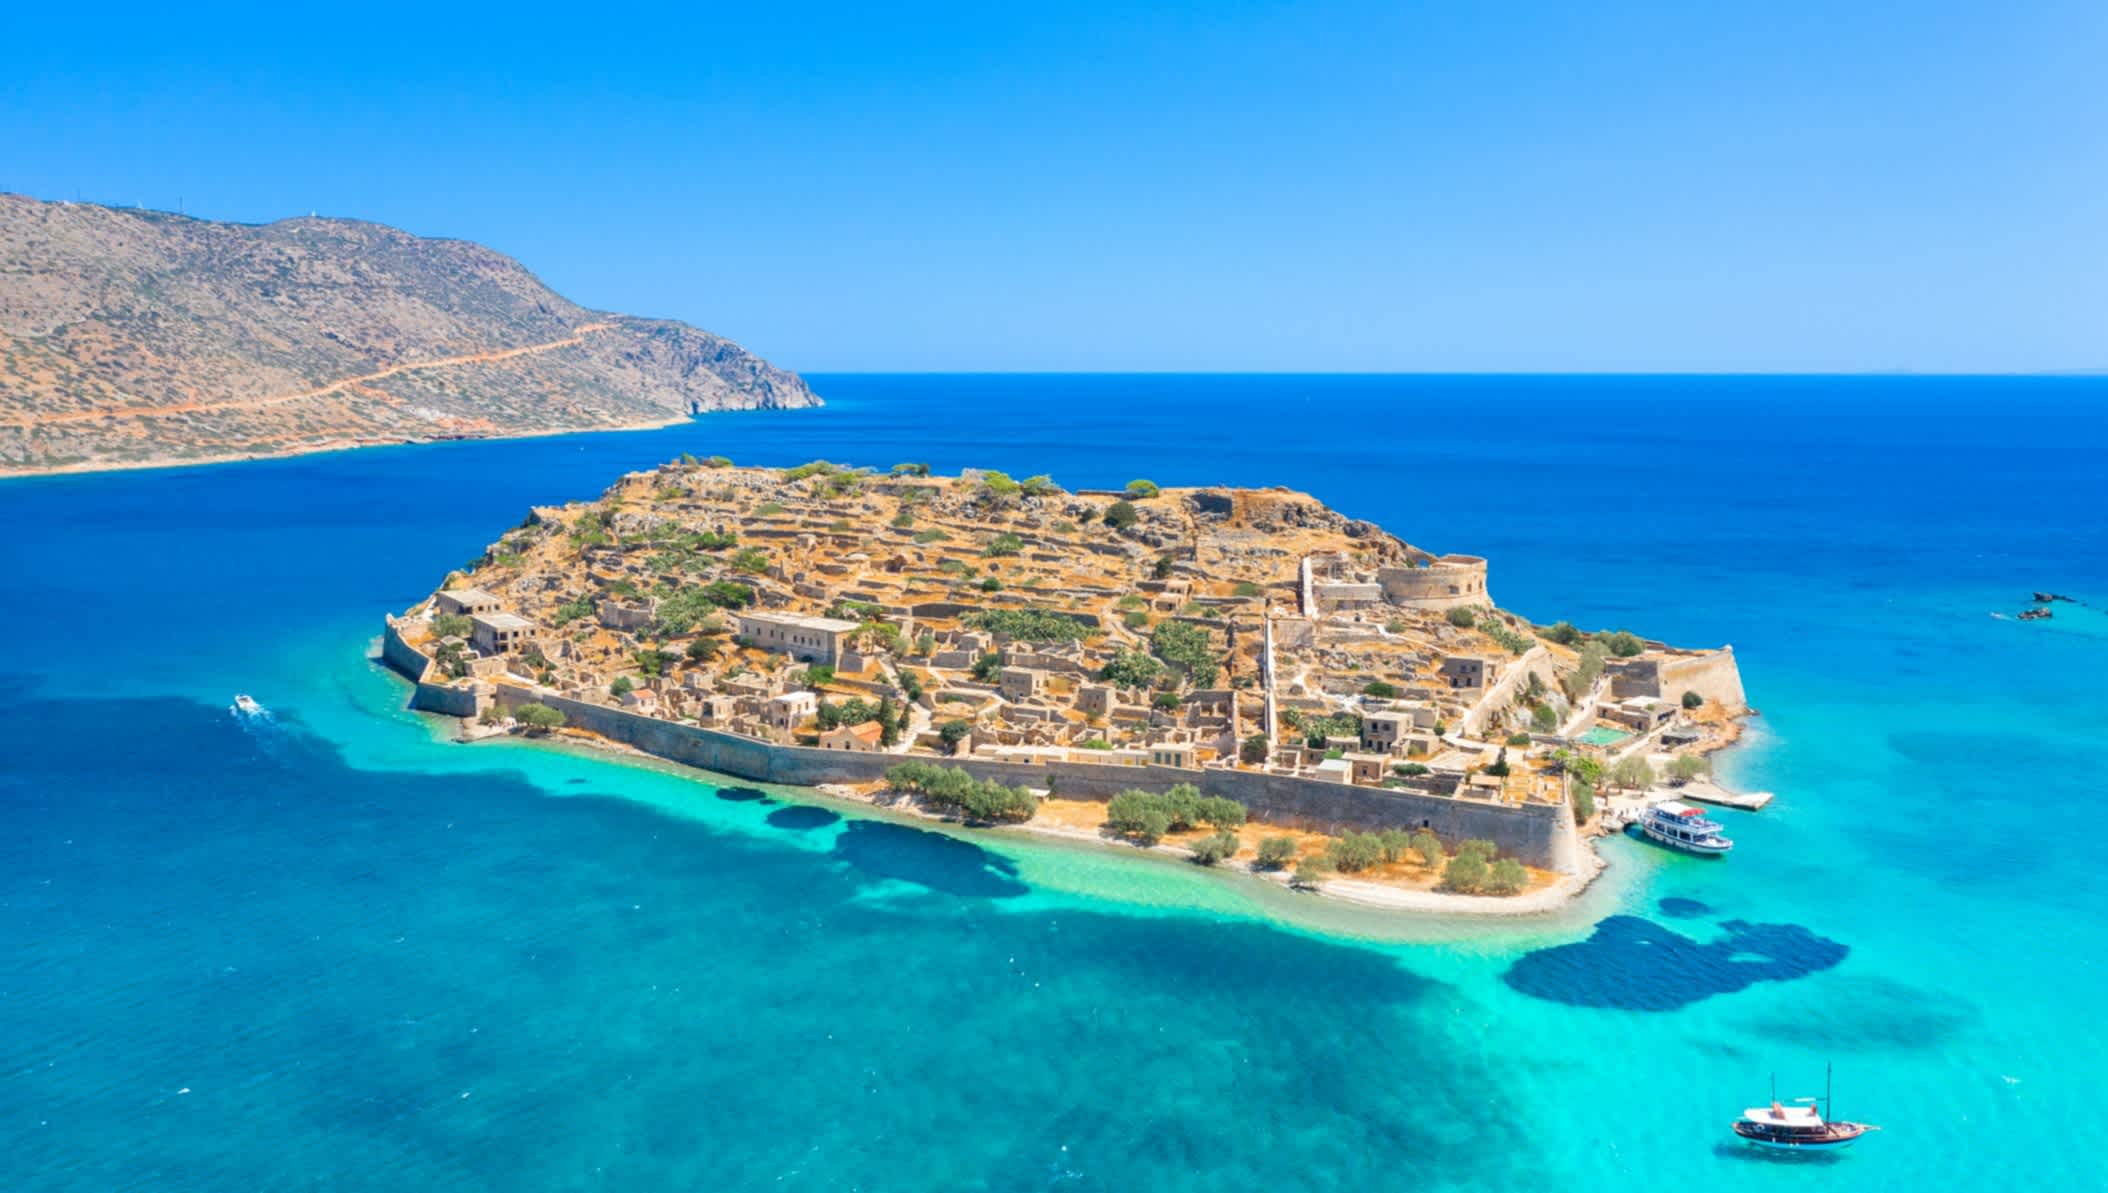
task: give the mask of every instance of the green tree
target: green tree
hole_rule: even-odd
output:
[[[1296,856],[1298,849],[1295,838],[1287,836],[1271,836],[1261,840],[1257,848],[1255,866],[1260,869],[1277,870],[1287,865]]]
[[[1139,516],[1134,506],[1128,501],[1122,500],[1115,502],[1105,510],[1104,519],[1106,525],[1116,530],[1123,530],[1132,526],[1137,522]]]
[[[1333,867],[1343,873],[1356,873],[1370,868],[1383,861],[1384,847],[1381,838],[1372,833],[1348,833],[1329,843],[1326,854]]]
[[[834,681],[836,674],[836,668],[828,664],[812,664],[807,667],[802,677],[804,686],[817,691]]]
[[[1607,636],[1605,644],[1612,655],[1621,658],[1635,657],[1645,649],[1644,642],[1630,631],[1620,630]]]
[[[531,736],[542,736],[563,725],[566,719],[561,711],[540,703],[524,703],[513,709],[514,720]]]
[[[1414,853],[1418,855],[1422,865],[1429,868],[1436,867],[1442,863],[1444,855],[1440,840],[1431,832],[1424,829],[1412,834],[1411,847]]]
[[[1205,866],[1212,866],[1235,855],[1239,845],[1238,837],[1234,832],[1224,829],[1197,839],[1189,843],[1195,863]]]
[[[984,555],[992,557],[1018,556],[1023,550],[1023,539],[1015,533],[1003,532],[992,537],[984,547]]]
[[[879,722],[881,729],[880,743],[883,748],[889,748],[899,743],[905,722],[905,711],[896,706],[891,695],[882,696],[874,718]]]
[[[689,643],[684,652],[687,659],[693,663],[707,663],[715,660],[721,652],[721,645],[712,638],[698,637]]]
[[[1704,705],[1704,697],[1694,690],[1687,690],[1682,694],[1681,701],[1682,707],[1687,710],[1696,710]]]
[[[1161,797],[1152,793],[1131,789],[1117,794],[1108,802],[1105,823],[1106,827],[1119,836],[1134,838],[1145,844],[1153,844],[1171,829],[1172,817]]]
[[[1672,778],[1680,782],[1688,782],[1708,775],[1711,769],[1709,761],[1701,755],[1685,753],[1677,756],[1670,764],[1669,773]]]
[[[1533,706],[1531,710],[1532,727],[1535,731],[1550,734],[1558,729],[1557,713],[1548,704],[1540,703]]]
[[[1168,621],[1158,625],[1151,633],[1150,646],[1152,653],[1168,664],[1184,672],[1195,686],[1207,687],[1213,684],[1219,675],[1219,662],[1211,649],[1208,633],[1199,627],[1183,622]]]
[[[1583,636],[1581,632],[1569,622],[1563,620],[1553,624],[1543,632],[1543,636],[1552,642],[1571,647],[1580,642]]]
[[[1614,785],[1627,789],[1640,789],[1650,787],[1656,782],[1656,775],[1647,760],[1635,754],[1621,759],[1610,769],[1609,778]]]
[[[1461,893],[1476,893],[1484,887],[1488,876],[1488,866],[1485,860],[1476,854],[1460,852],[1448,864],[1444,871],[1442,885],[1449,890]]]
[[[1511,769],[1507,759],[1507,749],[1504,745],[1500,750],[1494,763],[1487,766],[1484,773],[1494,777],[1505,778],[1510,775]]]
[[[1393,699],[1399,694],[1399,689],[1394,685],[1388,682],[1380,680],[1372,680],[1365,684],[1362,689],[1363,694],[1370,697],[1382,699]]]
[[[1218,828],[1233,828],[1244,824],[1248,817],[1248,809],[1242,803],[1223,797],[1207,796],[1200,799],[1196,808],[1196,820]]]
[[[940,739],[951,754],[957,754],[961,743],[972,731],[971,723],[962,719],[954,719],[943,722],[938,731]]]
[[[1295,864],[1291,887],[1297,889],[1314,890],[1334,869],[1331,858],[1323,854],[1300,857]]]
[[[1486,887],[1492,894],[1511,895],[1521,891],[1528,883],[1528,873],[1519,861],[1513,858],[1500,858],[1491,865],[1486,882]]]
[[[992,683],[998,680],[1003,665],[1001,655],[990,651],[976,658],[971,667],[971,674],[974,680],[981,683]]]
[[[1457,854],[1461,856],[1467,854],[1476,856],[1482,861],[1490,863],[1497,853],[1497,848],[1492,841],[1481,839],[1467,839],[1458,845]]]
[[[1099,671],[1099,679],[1124,688],[1142,688],[1151,685],[1162,673],[1162,664],[1148,654],[1138,650],[1122,648]]]
[[[617,677],[611,684],[609,690],[611,695],[618,699],[629,694],[634,691],[635,685],[631,678],[625,675]]]
[[[891,470],[891,474],[895,476],[903,476],[926,477],[930,475],[930,465],[924,462],[904,463],[896,463]]]
[[[1136,479],[1128,482],[1125,490],[1129,498],[1138,499],[1146,499],[1159,495],[1160,487],[1152,481],[1145,479]]]
[[[1054,494],[1060,491],[1058,487],[1049,476],[1042,474],[1025,478],[1020,484],[1021,493],[1028,497],[1040,497]]]
[[[1269,755],[1271,743],[1264,733],[1256,733],[1245,738],[1240,747],[1240,760],[1248,765],[1260,765],[1265,763]]]
[[[1464,606],[1458,606],[1448,609],[1445,615],[1450,624],[1458,628],[1468,629],[1476,624],[1477,618],[1473,610]]]
[[[1595,814],[1595,802],[1593,785],[1585,782],[1577,781],[1572,785],[1572,803],[1574,820],[1578,824],[1586,824]]]
[[[438,638],[456,637],[465,638],[471,633],[473,626],[470,617],[458,614],[448,614],[435,617],[431,623],[432,633]]]
[[[1387,864],[1402,861],[1411,846],[1411,834],[1404,829],[1386,829],[1378,835],[1382,846],[1383,861]]]

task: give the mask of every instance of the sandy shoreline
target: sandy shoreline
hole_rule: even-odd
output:
[[[319,444],[273,451],[233,452],[205,456],[117,461],[86,461],[49,467],[27,468],[0,466],[0,480],[188,467],[293,458],[381,447],[415,446],[441,443],[522,440],[563,435],[662,429],[690,421],[701,416],[680,414],[661,420],[619,425],[523,430],[489,434],[452,434],[444,436],[335,440]]]
[[[1462,895],[1336,876],[1300,891],[1363,908],[1442,917],[1511,918],[1553,914],[1566,909],[1602,875],[1608,865],[1593,847],[1591,835],[1582,837],[1582,874],[1557,876],[1551,884],[1510,896]],[[1147,847],[1107,838],[1097,831],[1067,825],[1033,821],[1021,824],[975,827],[973,833],[1017,834],[1088,847],[1111,854],[1146,852],[1161,858],[1190,863],[1190,851],[1177,842],[1161,842]],[[834,800],[932,823],[964,827],[958,819],[926,811],[905,800],[881,802],[873,792],[847,784],[827,783],[811,787],[789,786],[790,790],[814,792]],[[712,774],[591,733],[568,729],[544,740],[643,761],[704,777]],[[1233,859],[1205,869],[1233,878],[1262,882],[1284,890],[1290,887],[1289,870],[1259,870],[1247,859]],[[519,738],[510,730],[487,728],[459,721],[453,739],[463,743]]]

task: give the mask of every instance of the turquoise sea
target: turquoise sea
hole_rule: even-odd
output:
[[[227,466],[0,483],[0,678],[0,1170],[2,1190],[624,1190],[1656,1189],[2106,1188],[2108,837],[2099,823],[2108,677],[2108,380],[2042,378],[817,376],[826,410],[709,416],[667,431],[379,450]],[[1487,554],[1499,602],[1532,616],[1736,647],[1760,719],[1725,769],[1780,798],[1762,814],[1722,814],[1740,848],[1717,864],[1611,841],[1612,871],[1567,915],[1492,925],[1362,915],[1182,865],[865,818],[794,793],[713,788],[702,776],[513,743],[457,746],[403,706],[404,686],[365,659],[380,623],[543,501],[580,497],[685,450],[782,465],[813,458],[1050,473],[1063,484],[1289,484],[1430,548]],[[1730,1144],[1727,1121],[1768,1092],[1816,1093],[1834,1062],[1839,1112],[1886,1128],[1847,1155],[1783,1161]],[[2006,620],[2039,588],[2076,596],[2049,623]],[[242,725],[226,711],[238,690],[275,710],[270,724]]]

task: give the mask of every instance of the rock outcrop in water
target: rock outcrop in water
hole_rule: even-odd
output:
[[[585,310],[554,293],[517,262],[472,242],[424,238],[360,220],[301,218],[260,225],[219,223],[171,214],[0,196],[0,474],[185,463],[386,443],[659,425],[709,410],[817,405],[804,381],[723,338],[681,323]]]

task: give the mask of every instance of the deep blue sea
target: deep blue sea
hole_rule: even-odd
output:
[[[817,376],[825,410],[710,415],[672,430],[376,450],[232,466],[0,482],[0,691],[0,1190],[1366,1190],[2107,1188],[2108,840],[2099,812],[2108,721],[2108,379],[1682,377]],[[1610,873],[1568,914],[1492,925],[1376,917],[1180,864],[870,819],[789,791],[717,790],[700,775],[508,742],[454,746],[366,656],[385,610],[403,608],[541,502],[593,496],[615,476],[688,451],[780,466],[812,459],[1049,473],[1071,488],[1125,483],[1293,485],[1428,548],[1486,554],[1499,603],[1529,615],[1737,649],[1759,720],[1725,770],[1780,797],[1762,814],[1723,813],[1739,849],[1720,864],[1609,842]],[[1832,1062],[1838,1112],[1885,1126],[1850,1154],[1785,1162],[1729,1144],[1728,1120],[1767,1095],[1817,1093]],[[2049,623],[2006,620],[2038,588],[2074,595]],[[270,724],[239,724],[226,707],[243,690],[275,710]]]

